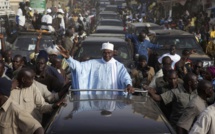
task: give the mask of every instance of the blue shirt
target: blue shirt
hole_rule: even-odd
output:
[[[134,43],[135,49],[135,54],[143,55],[146,56],[148,62],[148,48],[152,49],[156,49],[162,47],[156,44],[152,44],[150,41],[146,40],[145,40],[142,42],[139,41],[137,36],[133,34],[126,34],[125,37],[126,38],[132,39],[130,40]]]
[[[67,61],[72,71],[72,84],[74,89],[112,89],[113,85],[112,80],[112,66],[101,59],[97,59],[89,60],[84,62],[80,62],[76,60],[74,60],[71,56]],[[123,64],[117,61],[114,63],[116,64],[117,80],[117,85],[118,89],[125,89],[128,84],[132,85],[132,81],[130,76]]]

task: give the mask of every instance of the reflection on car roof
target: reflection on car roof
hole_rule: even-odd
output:
[[[121,26],[99,26],[95,29],[98,30],[122,30],[123,32],[123,27]]]
[[[95,37],[89,36],[87,37],[86,38],[83,42],[103,42],[108,41],[112,42],[110,41],[117,42],[125,42],[125,40],[121,38],[113,37],[97,37],[93,36]]]
[[[114,14],[118,15],[116,12],[112,11],[103,11],[98,14]]]
[[[89,36],[98,37],[114,37],[125,38],[125,34],[120,34],[106,33],[92,33],[94,34],[90,34]]]
[[[158,29],[160,30],[150,30],[149,32],[153,34],[160,35],[193,35],[189,33],[181,30],[174,30],[176,29],[172,30]]]
[[[142,27],[143,26],[144,27],[145,26],[149,27],[160,26],[154,23],[148,22],[136,22],[134,23],[129,23],[132,25],[138,27]]]
[[[99,20],[101,21],[111,21],[122,22],[122,20],[116,19],[104,19],[106,18]]]

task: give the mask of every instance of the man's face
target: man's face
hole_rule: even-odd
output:
[[[205,92],[207,97],[208,98],[212,97],[214,93],[213,89],[213,85],[211,84],[207,84],[205,88]]]
[[[139,61],[140,66],[143,68],[147,66],[147,61],[145,60],[141,60],[143,61]]]
[[[23,86],[26,87],[30,87],[33,83],[34,77],[35,77],[33,72],[30,71],[26,71],[25,74],[25,76],[23,76]]]
[[[166,58],[163,63],[163,66],[168,65],[170,65],[171,67],[172,62],[171,58]]]
[[[5,69],[3,64],[0,63],[0,76],[1,78],[3,74]]]
[[[144,33],[140,33],[139,36],[139,41],[142,42],[143,42],[146,36],[146,34]]]
[[[23,65],[23,61],[21,57],[14,57],[12,64],[14,70],[16,70]]]
[[[44,71],[46,66],[46,62],[45,59],[42,58],[42,59],[37,60],[36,63],[36,70],[40,72],[43,72]]]
[[[203,69],[203,65],[202,62],[197,62],[195,66],[194,67],[194,73],[198,75],[199,75],[201,70]]]
[[[178,77],[176,73],[171,73],[173,74],[169,74],[168,77],[168,82],[171,87],[177,87],[178,83]]]
[[[107,63],[113,56],[113,51],[111,50],[105,49],[102,51],[103,58]]]
[[[175,55],[176,51],[176,50],[175,46],[171,46],[170,49],[170,53],[171,55]]]
[[[11,61],[12,57],[12,52],[11,51],[7,51],[5,54],[5,61]]]
[[[198,81],[197,76],[193,76],[190,81],[191,81],[191,85],[190,85],[193,91],[197,89],[198,83]]]

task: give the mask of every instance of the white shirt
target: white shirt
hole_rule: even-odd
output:
[[[197,120],[194,124],[192,128],[189,133],[190,134],[215,134],[215,126],[214,128],[215,124],[215,104],[212,105],[208,107],[207,108],[207,109],[203,111]]]
[[[173,55],[169,54],[171,53],[165,53],[167,54],[163,54],[158,60],[158,61],[161,65],[162,61],[162,58],[166,56],[169,56],[173,62],[172,64],[172,68],[174,68],[176,61],[177,63],[180,59],[181,58],[180,55],[177,54]]]
[[[17,11],[17,16],[19,16],[19,20],[17,21],[19,21],[19,25],[22,26],[26,25],[25,24],[25,16],[23,14],[22,10],[19,8]]]
[[[149,87],[156,88],[156,82],[155,84],[156,79],[163,76],[163,72],[161,68],[154,76],[150,84],[149,83]]]
[[[54,28],[52,27],[51,23],[52,25],[52,20],[53,20],[51,15],[47,14],[45,15],[43,15],[42,19],[41,17],[41,22],[46,24],[50,24],[51,25],[43,25],[42,24],[41,29],[44,29],[50,31],[54,31]]]

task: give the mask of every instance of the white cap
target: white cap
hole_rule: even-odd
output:
[[[58,12],[64,14],[64,11],[62,9],[58,9],[57,13]]]
[[[49,46],[46,50],[48,54],[50,54],[59,55],[59,51],[57,50],[57,46],[55,45],[53,46]]]
[[[112,50],[113,52],[114,48],[114,45],[112,43],[106,42],[108,43],[103,43],[102,46],[102,50],[105,49]]]
[[[47,9],[46,11],[47,13],[51,13],[51,9]]]
[[[32,9],[33,8],[29,7],[29,10],[32,11]]]

